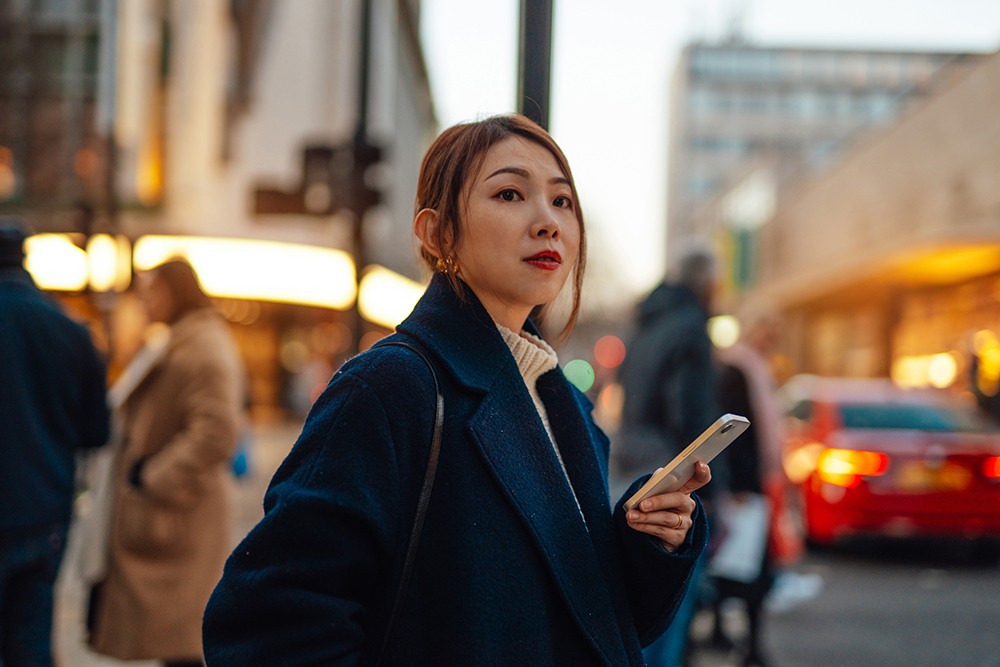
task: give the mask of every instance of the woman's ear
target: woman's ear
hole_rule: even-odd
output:
[[[443,257],[442,249],[439,247],[438,240],[440,238],[439,229],[440,220],[436,210],[428,208],[424,208],[418,212],[414,219],[413,228],[414,233],[421,241],[424,248],[429,253],[437,258]]]

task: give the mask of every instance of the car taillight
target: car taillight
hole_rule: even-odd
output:
[[[838,486],[850,488],[856,487],[861,481],[861,477],[872,477],[882,475],[888,470],[889,458],[885,453],[859,450],[825,449],[820,456],[817,465],[817,474],[822,481]]]
[[[991,479],[1000,479],[1000,456],[990,456],[985,459],[982,468],[984,476]]]

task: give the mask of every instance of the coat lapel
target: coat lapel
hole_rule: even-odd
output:
[[[515,512],[521,517],[538,546],[568,605],[591,642],[610,664],[623,664],[623,647],[610,639],[618,636],[617,618],[594,545],[568,483],[532,403],[519,395],[527,390],[500,380],[470,423],[472,433],[495,477],[506,493]],[[580,495],[581,506],[588,504],[593,487],[577,487],[588,492]],[[528,418],[510,420],[511,407]],[[593,522],[598,525],[608,522],[604,519]],[[557,522],[551,517],[562,517]]]
[[[461,300],[440,277],[436,277],[412,315],[399,328],[400,332],[414,336],[431,348],[438,360],[462,384],[484,395],[468,427],[485,461],[537,545],[581,629],[609,665],[628,663],[617,618],[605,574],[613,538],[610,528],[611,517],[606,488],[592,434],[587,431],[580,408],[559,369],[546,373],[547,384],[567,385],[543,397],[558,440],[565,443],[561,452],[575,488],[580,490],[579,507],[512,356],[494,324],[470,290]],[[444,330],[439,324],[442,320],[453,324]]]

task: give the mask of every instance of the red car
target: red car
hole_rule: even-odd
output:
[[[783,461],[788,478],[800,488],[806,536],[812,543],[831,543],[848,536],[873,535],[896,537],[944,537],[994,540],[1000,537],[1000,427],[986,420],[973,404],[939,391],[901,389],[887,379],[826,378],[804,375],[792,378],[780,391],[787,410],[787,438]]]

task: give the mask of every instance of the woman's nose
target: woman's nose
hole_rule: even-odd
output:
[[[559,224],[555,217],[550,211],[546,209],[540,212],[532,230],[534,236],[543,238],[548,237],[555,239],[558,238],[560,233]]]

